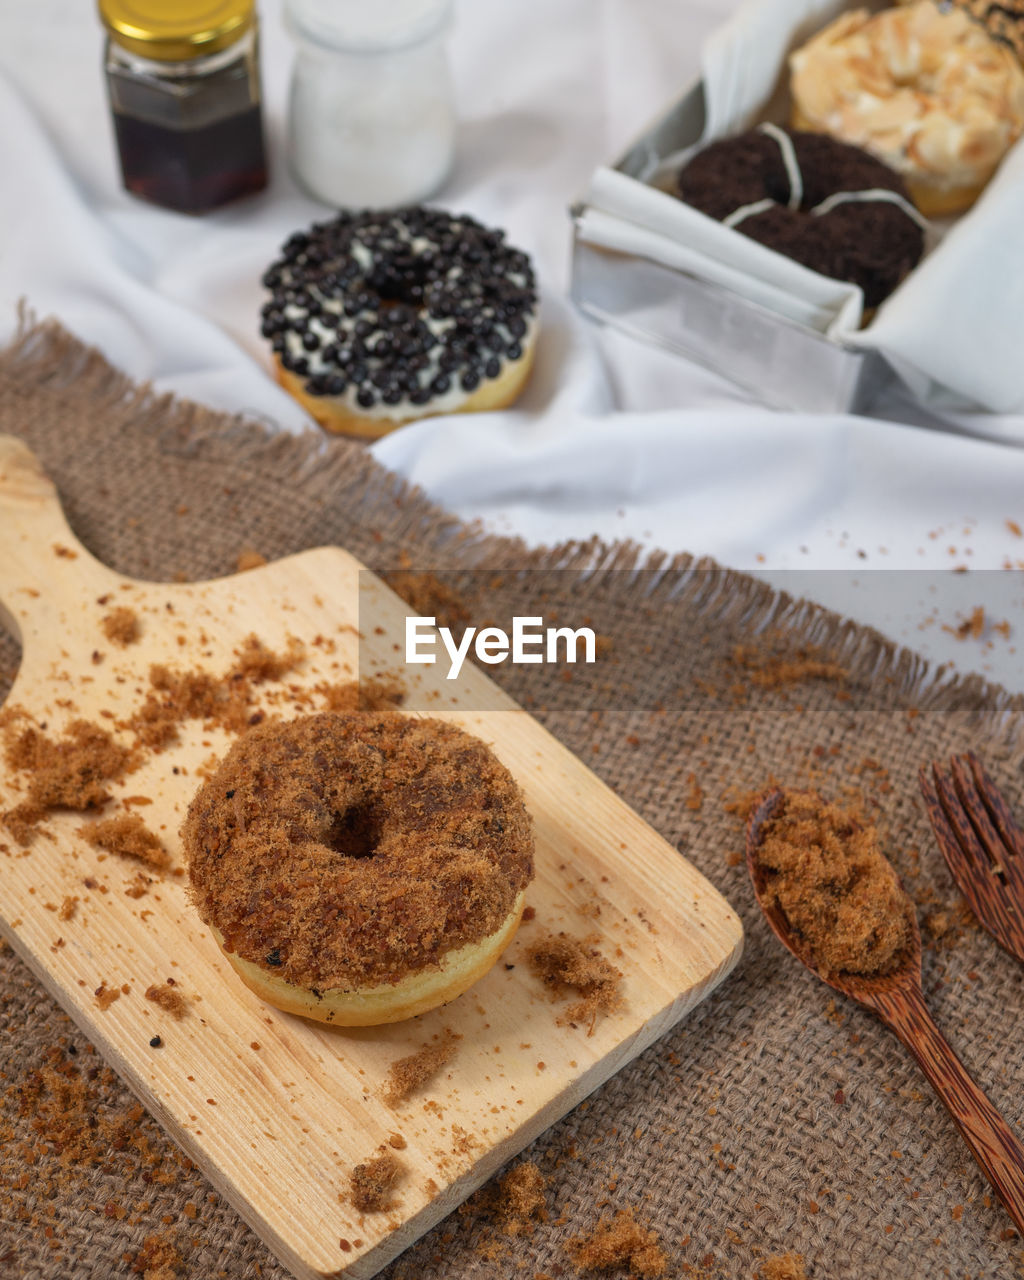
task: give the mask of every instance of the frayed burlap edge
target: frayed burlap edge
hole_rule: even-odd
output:
[[[22,303],[16,336],[0,354],[0,374],[17,372],[43,386],[70,387],[97,407],[130,411],[136,429],[158,436],[162,447],[175,454],[220,463],[236,462],[286,484],[299,483],[310,496],[346,504],[354,513],[372,515],[384,504],[401,515],[397,536],[433,553],[433,568],[504,568],[517,571],[558,570],[593,571],[590,588],[600,590],[600,570],[633,571],[637,603],[654,605],[670,599],[719,623],[743,623],[753,633],[782,628],[802,642],[830,652],[852,679],[884,683],[896,697],[913,702],[919,710],[962,717],[965,728],[984,726],[998,752],[1024,756],[1024,698],[976,674],[957,673],[932,663],[870,627],[771,586],[746,573],[724,568],[710,558],[646,549],[632,541],[608,543],[597,537],[530,548],[522,539],[488,534],[479,523],[466,524],[437,506],[419,489],[377,463],[364,448],[327,437],[315,428],[299,433],[282,432],[257,419],[210,409],[147,384],[138,384],[53,319],[41,321]]]

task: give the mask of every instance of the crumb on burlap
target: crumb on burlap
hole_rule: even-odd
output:
[[[317,691],[323,696],[325,709],[332,712],[392,710],[403,703],[407,690],[395,679],[369,679],[320,686]]]
[[[145,998],[156,1004],[179,1021],[187,1014],[188,1004],[186,998],[172,981],[168,981],[162,984],[154,984],[148,987],[145,993]]]
[[[596,1227],[589,1235],[570,1239],[566,1246],[571,1260],[579,1271],[607,1270],[628,1266],[632,1274],[644,1280],[652,1279],[666,1275],[668,1259],[658,1240],[656,1232],[640,1224],[636,1219],[634,1209],[618,1210],[613,1217],[602,1215]]]
[[[138,815],[129,812],[84,825],[75,832],[92,846],[114,854],[134,859],[153,869],[164,870],[169,866],[170,857],[160,840],[146,825]]]
[[[29,775],[25,798],[1,817],[20,844],[27,846],[39,824],[49,811],[60,808],[82,811],[100,807],[111,798],[106,783],[122,779],[137,762],[133,752],[117,743],[107,730],[79,718],[69,724],[62,738],[54,739],[32,726],[23,728],[9,727],[5,739],[4,760],[10,769]]]
[[[953,948],[966,933],[979,928],[978,920],[970,906],[961,896],[953,902],[936,904],[934,888],[926,885],[913,894],[916,903],[922,910],[920,918],[921,928],[931,945],[936,949],[945,950]]]
[[[513,1237],[531,1234],[536,1223],[547,1221],[547,1207],[545,1193],[546,1181],[535,1162],[524,1161],[512,1169],[496,1182],[487,1185],[468,1198],[457,1210],[461,1216],[483,1215],[490,1219],[503,1235]],[[488,1241],[486,1248],[490,1252],[493,1241]]]
[[[139,640],[141,633],[141,624],[137,614],[129,606],[116,606],[101,618],[101,628],[107,639],[120,647],[125,647]]]
[[[142,706],[128,721],[139,743],[153,751],[160,751],[175,741],[180,727],[186,720],[197,719],[212,727],[220,727],[231,733],[241,733],[253,723],[253,688],[265,682],[280,679],[301,663],[305,648],[299,641],[292,639],[283,655],[271,650],[254,634],[250,634],[236,652],[236,661],[223,676],[217,677],[204,670],[179,671],[160,664],[152,664],[149,674],[151,688]]]
[[[423,1046],[413,1053],[397,1060],[390,1065],[382,1092],[383,1099],[388,1106],[398,1106],[434,1079],[437,1075],[454,1058],[460,1036],[446,1027],[437,1041]]]
[[[765,783],[757,789],[745,790],[732,785],[728,786],[724,792],[722,804],[725,811],[745,822],[765,798],[768,792],[776,789],[779,785],[773,776],[769,776]]]
[[[695,772],[690,772],[687,777],[687,790],[685,798],[686,809],[696,812],[701,811],[703,804],[703,792]]]
[[[834,659],[834,655],[824,652],[812,645],[799,645],[790,652],[778,653],[772,647],[772,637],[765,637],[760,644],[735,644],[730,654],[732,664],[744,671],[751,685],[766,689],[776,689],[810,680],[845,681],[850,673]]]
[[[805,1267],[803,1255],[792,1252],[770,1257],[762,1263],[759,1273],[759,1280],[809,1280]]]
[[[403,1163],[390,1150],[354,1167],[350,1174],[350,1202],[360,1212],[383,1212],[393,1205],[393,1191],[405,1170]]]
[[[624,975],[586,941],[560,932],[557,936],[549,935],[532,944],[526,952],[526,958],[532,973],[542,981],[554,999],[567,998],[572,992],[581,997],[569,1005],[557,1020],[560,1025],[588,1024],[588,1035],[592,1033],[598,1016],[619,1009],[623,1002],[619,984]]]
[[[26,1243],[31,1239],[52,1250],[75,1243],[81,1218],[68,1212],[75,1206],[89,1205],[87,1217],[96,1211],[130,1226],[152,1222],[150,1198],[157,1187],[172,1188],[198,1202],[209,1188],[187,1157],[165,1137],[154,1120],[135,1099],[128,1096],[113,1070],[105,1065],[91,1045],[69,1043],[64,1039],[6,1063],[0,1087],[0,1139],[9,1162],[4,1172],[11,1174],[0,1188],[0,1221],[16,1224]],[[95,1201],[100,1187],[110,1199]],[[132,1232],[134,1248],[142,1236]]]
[[[268,564],[268,558],[251,547],[244,547],[239,553],[236,559],[236,572],[242,573]]]
[[[181,1275],[184,1260],[170,1232],[150,1234],[144,1238],[142,1247],[134,1256],[126,1254],[125,1261],[129,1262],[134,1272],[142,1276],[144,1280],[174,1280]]]
[[[506,1234],[515,1236],[530,1234],[536,1222],[546,1221],[547,1213],[545,1191],[546,1181],[535,1162],[524,1161],[499,1180],[492,1203],[489,1207],[497,1223]]]

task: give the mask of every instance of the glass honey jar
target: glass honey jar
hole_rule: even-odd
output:
[[[253,0],[99,0],[99,12],[107,32],[105,72],[124,184],[130,193],[170,209],[198,215],[262,188],[267,184],[258,59],[258,21]]]

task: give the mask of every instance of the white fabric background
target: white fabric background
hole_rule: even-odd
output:
[[[703,554],[755,571],[876,625],[901,642],[1024,690],[1016,633],[1024,634],[1024,542],[1007,525],[1024,514],[1024,418],[975,415],[941,423],[905,399],[888,398],[876,419],[772,413],[694,364],[589,325],[567,301],[571,230],[567,211],[597,166],[610,161],[697,76],[701,42],[731,12],[731,0],[459,0],[450,46],[461,122],[456,170],[436,201],[500,226],[534,257],[544,295],[542,343],[536,373],[517,407],[499,414],[434,419],[400,430],[374,446],[375,455],[459,514],[539,542],[598,534]],[[59,319],[132,375],[217,406],[258,415],[291,430],[304,425],[304,414],[269,378],[266,344],[259,338],[260,275],[287,234],[327,213],[299,191],[288,174],[283,135],[292,49],[281,25],[280,0],[262,0],[264,97],[273,175],[268,192],[198,220],[147,207],[121,191],[101,69],[102,32],[93,6],[83,0],[0,0],[0,341],[14,333],[18,298]],[[980,603],[992,621],[1010,620],[1014,634],[959,641],[947,631]]]

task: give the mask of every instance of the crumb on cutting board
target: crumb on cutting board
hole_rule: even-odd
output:
[[[141,625],[137,614],[129,606],[116,606],[101,618],[101,627],[104,634],[110,642],[121,647],[126,647],[139,639],[141,634]]]
[[[105,784],[123,778],[137,763],[135,753],[115,741],[108,730],[80,719],[71,722],[62,738],[55,740],[33,726],[21,728],[11,725],[6,732],[4,759],[10,769],[29,775],[25,798],[2,815],[4,823],[22,845],[29,844],[35,830],[48,811],[59,808],[81,811],[100,807],[111,797]]]
[[[114,854],[132,858],[153,869],[162,870],[169,866],[170,857],[160,840],[146,825],[137,814],[125,813],[79,827],[76,833],[92,846]]]
[[[405,697],[406,689],[395,679],[368,679],[367,680],[321,685],[317,690],[323,698],[325,710],[337,712],[391,710],[401,705]]]
[[[198,719],[233,733],[241,733],[253,723],[253,687],[269,681],[279,680],[298,666],[306,652],[302,643],[292,638],[283,654],[271,650],[254,634],[249,634],[236,652],[236,662],[220,677],[203,670],[180,671],[161,664],[152,664],[149,673],[150,689],[141,707],[128,722],[139,743],[153,751],[161,751],[176,740],[180,726],[187,720]]]
[[[145,993],[145,998],[156,1004],[178,1020],[182,1019],[187,1012],[188,1006],[187,999],[170,978],[164,984],[154,984],[148,987]]]
[[[393,1062],[389,1067],[382,1093],[383,1100],[390,1106],[398,1106],[430,1082],[454,1058],[460,1037],[446,1027],[437,1042],[426,1044],[414,1052]]]
[[[383,1212],[393,1205],[393,1191],[405,1170],[403,1163],[390,1150],[384,1153],[354,1167],[350,1174],[350,1201],[357,1210],[364,1212]]]
[[[116,987],[108,987],[104,979],[94,991],[96,1002],[102,1012],[106,1012],[120,997],[122,993],[120,988]]]
[[[586,940],[572,937],[561,932],[540,939],[528,948],[526,957],[532,973],[542,981],[554,999],[566,998],[573,993],[580,997],[569,1005],[558,1019],[559,1024],[587,1024],[590,1035],[599,1015],[612,1012],[621,1007],[623,1000],[620,989],[622,973],[608,961]]]

